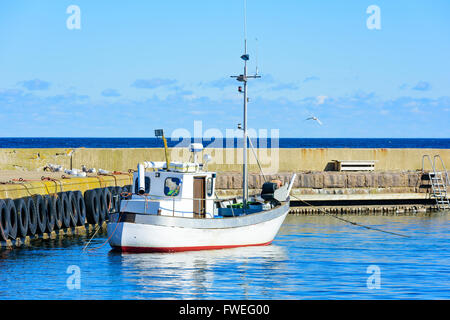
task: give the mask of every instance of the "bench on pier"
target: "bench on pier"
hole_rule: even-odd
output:
[[[374,171],[377,160],[332,160],[335,164],[335,170],[338,171]]]

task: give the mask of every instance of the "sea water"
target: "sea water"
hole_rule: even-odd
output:
[[[269,148],[364,148],[417,148],[450,149],[450,138],[337,138],[286,138],[272,139],[268,139],[252,139],[254,147]],[[106,148],[162,148],[163,144],[162,140],[157,138],[61,138],[30,137],[24,138],[6,138],[2,137],[0,140],[0,148]],[[242,139],[235,138],[227,139],[196,139],[194,138],[181,140],[176,138],[172,139],[168,137],[168,147],[188,147],[191,142],[202,142],[205,147],[226,148],[242,147]]]
[[[178,253],[126,254],[111,251],[105,234],[95,236],[85,249],[92,235],[70,237],[60,240],[39,240],[30,247],[0,251],[0,299],[278,299],[450,299],[450,223],[449,212],[439,212],[434,214],[418,216],[346,216],[348,220],[408,236],[402,237],[354,226],[329,216],[288,216],[272,244],[268,246]]]

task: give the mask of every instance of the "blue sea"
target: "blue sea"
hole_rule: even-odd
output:
[[[120,299],[186,299],[225,300],[244,299],[292,300],[303,299],[450,299],[450,217],[448,211],[425,216],[346,216],[348,220],[409,236],[401,237],[366,229],[343,222],[329,216],[288,216],[273,243],[268,246],[176,253],[130,254],[112,252],[105,235],[96,236],[83,251],[91,236],[75,236],[61,240],[43,240],[28,248],[0,251],[0,300],[17,299]]]
[[[252,140],[255,147],[304,148],[419,148],[450,149],[450,138],[442,138],[438,139],[430,138],[281,138],[276,140],[256,139]],[[82,147],[87,148],[150,148],[163,147],[163,143],[161,139],[153,138],[52,138],[39,137],[33,138],[0,138],[0,148],[78,148]],[[194,138],[182,141],[168,138],[168,147],[186,147],[192,142],[202,142],[204,146],[232,148],[242,146],[242,139],[196,139]]]

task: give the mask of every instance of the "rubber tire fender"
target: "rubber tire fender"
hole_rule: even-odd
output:
[[[47,213],[46,230],[45,232],[50,233],[54,231],[55,227],[57,213],[56,212],[56,201],[55,197],[49,195],[45,195],[44,198],[44,204],[46,208]]]
[[[56,213],[55,220],[55,229],[58,230],[63,228],[63,222],[65,213],[64,212],[64,208],[61,201],[61,199],[57,194],[51,196],[53,202],[55,206]]]
[[[81,191],[73,191],[75,198],[78,205],[79,212],[78,213],[77,225],[80,226],[84,226],[86,223],[86,210],[85,201]]]
[[[44,198],[39,194],[38,194],[33,197],[34,199],[37,215],[37,234],[41,234],[45,233],[47,225],[47,214],[48,216],[46,204]]]
[[[18,227],[18,217],[17,212],[14,201],[11,199],[4,199],[6,206],[7,215],[9,215],[9,219],[8,224],[9,224],[8,228],[9,232],[9,238],[14,239],[16,239],[17,235]]]
[[[99,207],[100,207],[98,195],[96,189],[93,189],[85,191],[84,196],[85,203],[86,209],[86,218],[88,223],[91,224],[98,224],[99,222]]]
[[[67,194],[70,205],[72,215],[71,213],[70,218],[70,224],[72,227],[76,227],[78,223],[79,208],[77,200],[74,193],[72,191],[68,191]]]
[[[107,215],[107,207],[108,209],[105,190],[104,188],[98,188],[96,189],[95,189],[98,195],[99,203],[100,204],[99,209],[99,223],[103,223],[106,219]]]
[[[114,186],[109,186],[111,187],[107,187],[108,191],[110,192],[111,200],[110,200],[111,202],[109,210],[109,214],[115,213],[116,211],[116,187]]]
[[[14,200],[13,199],[16,210],[17,216],[17,237],[24,237],[28,234],[29,222],[29,213],[26,202],[24,198],[19,198]]]
[[[114,198],[115,206],[115,212],[118,213],[120,212],[120,201],[121,203],[120,195],[122,192],[122,187],[118,186],[116,187],[115,188],[115,193],[116,197]]]
[[[106,220],[109,220],[109,217],[112,212],[114,212],[114,206],[113,199],[113,195],[111,190],[109,186],[108,188],[104,188],[105,197],[106,203]]]
[[[8,240],[9,235],[10,217],[9,211],[7,210],[7,206],[5,201],[1,199],[0,200],[0,241],[4,241]]]
[[[62,208],[63,214],[62,224],[62,228],[68,228],[71,226],[71,222],[72,210],[71,205],[69,201],[68,194],[65,192],[60,192],[59,194],[58,192],[58,197],[60,200]]]
[[[32,197],[26,197],[25,200],[27,208],[29,214],[28,227],[28,234],[31,235],[35,235],[37,230],[38,219],[38,215],[35,202]]]

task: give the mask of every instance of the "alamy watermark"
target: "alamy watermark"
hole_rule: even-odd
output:
[[[381,30],[381,10],[379,6],[375,5],[371,5],[367,8],[366,13],[371,15],[366,19],[366,25],[369,30]]]
[[[80,30],[81,28],[81,10],[79,6],[77,5],[71,5],[67,7],[66,12],[66,13],[71,15],[66,19],[66,25],[67,29],[72,30]]]
[[[366,272],[367,274],[371,274],[368,278],[366,282],[367,288],[372,290],[373,289],[380,289],[381,287],[381,269],[376,265],[370,265],[369,267],[368,265]]]
[[[66,273],[71,275],[66,279],[66,285],[69,290],[80,289],[81,287],[81,270],[79,266],[75,265],[71,265],[67,267]]]
[[[188,129],[182,128],[175,129],[170,135],[171,141],[177,141],[177,144],[171,150],[171,159],[175,161],[189,161],[191,154],[187,147],[193,139],[194,142],[211,141],[207,146],[208,150],[205,151],[212,157],[208,164],[225,165],[239,165],[243,164],[243,130],[238,128],[234,129],[225,129],[225,132],[215,128],[211,128],[204,130],[202,121],[194,121],[194,132],[190,132]],[[279,129],[257,129],[250,128],[247,130],[249,139],[253,142],[248,144],[248,154],[247,163],[250,165],[257,165],[255,154],[264,173],[274,173],[278,171],[279,167]],[[235,140],[239,142],[235,146]]]

